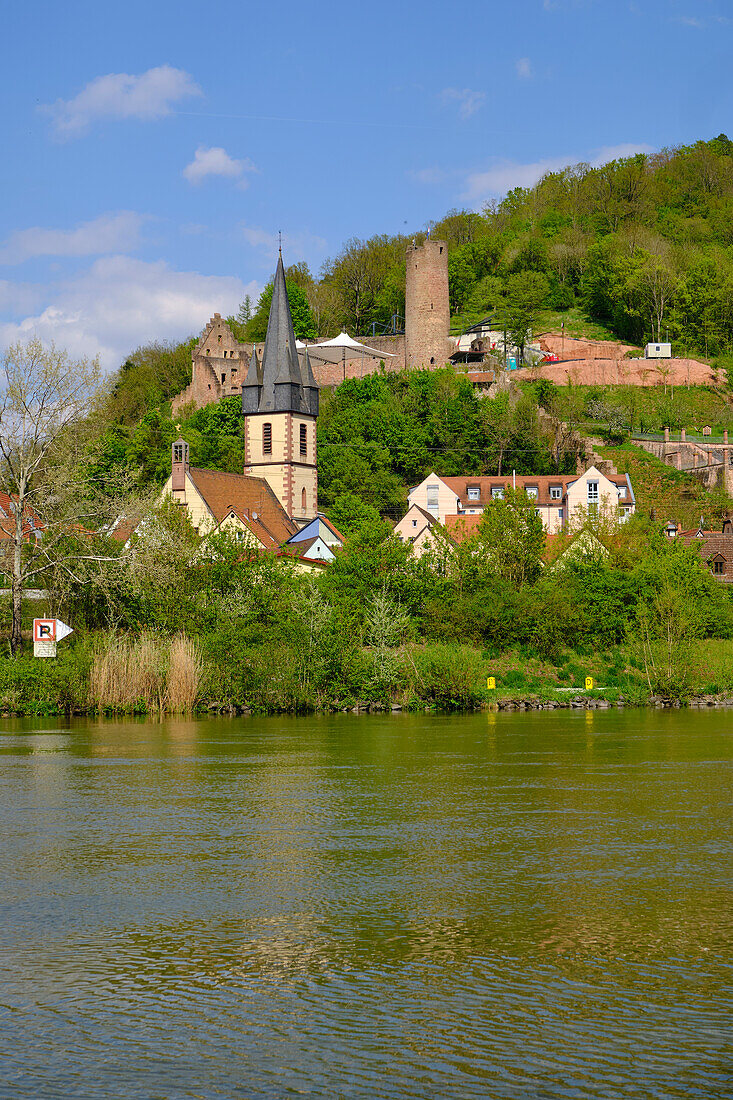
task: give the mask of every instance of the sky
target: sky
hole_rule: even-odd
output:
[[[417,231],[453,208],[478,209],[516,185],[530,186],[546,171],[733,133],[733,0],[406,0],[365,4],[178,0],[29,0],[11,5],[5,0],[3,19],[6,49],[2,84],[4,175],[0,219],[0,346],[38,335],[77,356],[99,357],[105,369],[114,369],[141,343],[181,339],[199,332],[213,312],[234,313],[247,292],[255,300],[273,270],[281,231],[285,264],[306,260],[314,273],[350,239]]]

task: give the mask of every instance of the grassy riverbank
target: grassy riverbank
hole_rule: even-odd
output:
[[[162,641],[149,635],[129,644],[119,640],[109,647],[99,637],[61,649],[56,660],[40,660],[30,656],[0,661],[0,714],[39,716],[63,713],[254,712],[259,713],[298,713],[377,709],[460,711],[495,705],[579,705],[578,700],[645,705],[661,696],[650,687],[644,662],[626,645],[595,653],[566,650],[551,662],[521,648],[496,655],[480,647],[452,644],[406,645],[390,650],[357,649],[337,679],[306,674],[298,653],[286,647],[258,646],[227,654],[224,664],[216,662],[201,640],[195,644],[184,638]],[[724,698],[733,696],[733,647],[729,641],[713,639],[696,642],[690,651],[688,675],[665,696],[682,703],[704,696]],[[496,689],[487,688],[487,677],[495,677]],[[593,678],[593,689],[585,691],[586,677]]]

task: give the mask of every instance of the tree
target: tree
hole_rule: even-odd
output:
[[[500,317],[506,329],[509,344],[517,349],[518,365],[523,364],[526,347],[537,327],[539,311],[546,299],[549,287],[547,278],[540,272],[527,271],[515,274],[509,278],[504,301],[500,309]]]
[[[541,517],[537,515],[533,500],[523,491],[507,489],[504,499],[495,499],[485,508],[472,547],[477,562],[485,561],[489,571],[516,587],[533,582],[540,575],[545,544],[545,531]]]
[[[249,294],[247,294],[239,307],[236,317],[237,323],[245,327],[252,317],[252,309],[251,298]]]
[[[286,279],[287,293],[296,337],[300,339],[313,339],[317,334],[313,317],[305,290],[291,279]],[[269,282],[258,299],[257,309],[246,326],[247,339],[255,341],[263,341],[266,335],[273,292],[273,283]]]
[[[0,404],[0,489],[9,496],[10,515],[3,521],[9,548],[0,562],[0,570],[10,580],[12,609],[11,651],[15,656],[21,645],[21,620],[23,593],[33,579],[37,582],[60,568],[72,573],[74,561],[109,561],[110,556],[80,544],[79,537],[116,512],[117,506],[109,485],[101,485],[87,473],[90,456],[88,445],[96,426],[91,411],[101,394],[98,360],[72,360],[66,351],[44,346],[37,337],[25,343],[19,342],[7,349],[2,361],[2,400]]]

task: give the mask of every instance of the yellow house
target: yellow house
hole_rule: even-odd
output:
[[[592,466],[580,475],[523,475],[442,477],[433,472],[408,494],[410,510],[415,506],[445,525],[452,516],[480,516],[491,501],[503,498],[508,490],[523,490],[534,503],[548,534],[554,534],[577,522],[584,516],[596,513],[614,514],[619,522],[624,522],[635,510],[635,498],[628,474],[605,474]]]
[[[288,516],[269,484],[263,478],[190,467],[188,460],[189,448],[185,440],[179,439],[172,446],[172,471],[161,492],[161,499],[168,497],[186,509],[194,527],[202,537],[210,534],[218,528],[233,531],[246,545],[269,550],[277,550],[296,533],[298,528]]]

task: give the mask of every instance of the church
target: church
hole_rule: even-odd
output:
[[[319,405],[319,393],[306,350],[299,355],[288,298],[281,253],[278,259],[267,331],[261,362],[255,349],[250,357],[246,376],[241,385],[245,450],[245,463],[242,475],[190,467],[188,444],[180,438],[173,443],[171,474],[161,492],[186,508],[199,534],[205,536],[218,529],[229,530],[250,547],[273,551],[284,545],[287,552],[306,558],[312,555],[331,560],[332,547],[342,545],[341,535],[318,512],[316,453],[316,427]]]

